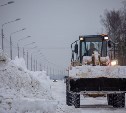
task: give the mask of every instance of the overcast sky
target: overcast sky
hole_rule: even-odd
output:
[[[9,51],[9,38],[11,33],[21,29],[25,27],[26,29],[25,31],[19,32],[13,35],[12,41],[14,45],[14,54],[13,56],[17,55],[17,51],[16,46],[18,40],[29,35],[32,36],[32,37],[22,41],[20,44],[21,48],[24,45],[34,41],[36,42],[36,44],[29,46],[25,47],[27,50],[27,48],[31,48],[37,45],[39,50],[41,47],[41,50],[44,55],[52,64],[47,63],[43,60],[43,65],[51,65],[51,67],[55,66],[62,67],[67,67],[70,63],[71,53],[70,48],[70,44],[74,41],[78,39],[79,35],[88,35],[101,33],[105,33],[105,31],[100,21],[100,15],[103,15],[105,10],[119,9],[123,6],[122,3],[123,0],[13,0],[16,2],[15,3],[1,7],[0,8],[0,21],[1,27],[3,23],[11,21],[16,19],[17,18],[21,18],[21,20],[4,26],[4,32],[6,39],[4,39],[5,50],[10,56]],[[34,55],[36,55],[36,58],[40,59],[38,54],[38,57],[35,52],[36,50],[29,50],[29,53],[34,52]],[[8,2],[10,0],[0,0],[1,5]],[[0,44],[1,46],[1,41]]]

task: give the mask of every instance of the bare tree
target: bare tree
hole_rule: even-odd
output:
[[[104,17],[101,18],[102,23],[104,26],[108,34],[111,38],[111,40],[115,41],[113,42],[118,42],[119,41],[119,37],[121,29],[121,21],[122,23],[121,18],[121,12],[119,11],[111,10],[113,11],[108,11],[106,10],[104,14]]]
[[[109,36],[113,42],[118,43],[118,45],[116,47],[116,55],[117,57],[115,58],[118,58],[120,64],[122,65],[126,65],[126,59],[125,61],[126,57],[126,1],[123,2],[124,7],[121,8],[123,9],[117,10],[112,10],[110,11],[106,10],[103,17],[102,15],[101,17],[101,21],[107,32]]]

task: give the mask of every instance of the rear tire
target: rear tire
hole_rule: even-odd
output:
[[[113,94],[113,107],[116,108],[121,108],[125,107],[125,93],[120,93],[118,94]]]
[[[66,103],[68,106],[72,106],[73,96],[73,94],[69,92],[69,81],[70,80],[66,79]]]
[[[74,94],[74,104],[75,108],[80,108],[80,94]]]
[[[113,105],[113,94],[107,94],[108,105]]]
[[[73,94],[67,91],[66,94],[66,103],[68,106],[72,106],[73,104]]]

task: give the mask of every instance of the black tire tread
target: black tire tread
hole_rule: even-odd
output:
[[[125,107],[125,93],[120,93],[118,94],[113,94],[113,107],[116,108],[121,108]]]
[[[113,105],[113,94],[107,94],[108,105]]]
[[[80,108],[80,94],[74,94],[74,104],[75,108]]]

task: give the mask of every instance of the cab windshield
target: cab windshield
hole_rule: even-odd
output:
[[[93,52],[96,51],[101,55],[99,56],[104,56],[105,58],[107,49],[106,46],[106,42],[82,42],[82,56],[92,56]]]

